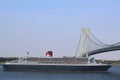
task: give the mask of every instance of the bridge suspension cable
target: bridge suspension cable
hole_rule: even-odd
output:
[[[112,44],[107,44],[101,41],[97,38],[91,33],[92,36],[98,41],[102,44],[106,46],[112,46],[119,45],[120,43],[120,42],[119,42]],[[86,35],[87,35],[87,34],[86,33]],[[88,37],[89,37],[89,36],[88,35]]]

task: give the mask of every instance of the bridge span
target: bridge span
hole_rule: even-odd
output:
[[[102,48],[88,52],[83,55],[84,56],[86,56],[86,54],[89,56],[101,53],[106,52],[115,51],[120,50],[120,45],[115,45],[117,46],[111,46],[103,48]]]
[[[83,28],[82,31],[82,33],[80,37],[79,44],[77,48],[75,56],[76,54],[80,54],[78,56],[83,57],[87,56],[85,57],[89,56],[102,53],[107,52],[120,50],[120,42],[118,42],[114,44],[107,44],[103,42],[98,39],[91,33],[89,28]]]

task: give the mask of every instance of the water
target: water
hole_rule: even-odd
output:
[[[104,73],[100,72],[102,73],[96,72],[92,72],[94,73],[90,72],[81,72],[83,73],[77,72],[68,72],[70,73],[66,72],[7,72],[3,71],[1,65],[0,68],[0,80],[120,80],[120,66],[116,66],[112,67],[107,71],[109,72],[102,72]]]

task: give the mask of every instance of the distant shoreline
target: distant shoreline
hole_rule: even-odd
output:
[[[96,60],[97,63],[109,64],[116,65],[120,65],[120,60]]]

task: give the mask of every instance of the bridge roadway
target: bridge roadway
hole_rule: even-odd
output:
[[[88,52],[83,55],[83,56],[87,56],[85,55],[88,54],[88,56],[101,53],[106,52],[115,51],[120,50],[120,45],[115,45],[117,46],[111,46],[99,49]]]

